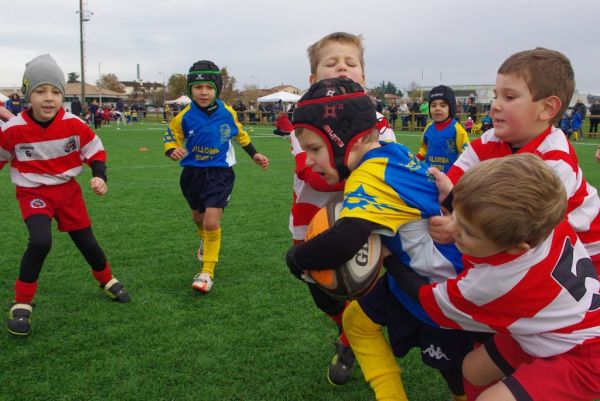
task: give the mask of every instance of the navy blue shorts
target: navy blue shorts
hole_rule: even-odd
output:
[[[191,209],[203,213],[208,208],[219,208],[224,209],[228,204],[232,192],[235,179],[235,175],[232,168],[204,168],[184,167],[181,174],[180,181],[181,190]]]
[[[432,327],[422,322],[408,310],[403,305],[390,290],[388,282],[388,272],[378,280],[373,289],[358,300],[359,304],[368,317],[374,322],[387,327],[390,344],[394,353],[398,357],[404,357],[413,347],[419,347],[421,351],[421,358],[426,365],[441,371],[453,370],[458,372],[462,371],[462,362],[467,353],[474,349],[473,333],[469,332]]]

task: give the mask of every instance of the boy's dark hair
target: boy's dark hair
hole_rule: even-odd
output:
[[[372,132],[377,122],[375,107],[361,85],[347,78],[334,78],[320,81],[312,85],[298,103],[293,115],[293,124],[295,129],[307,128],[321,136],[324,140],[328,147],[332,164],[337,170],[340,176],[340,180],[345,179],[350,173],[346,164],[349,148],[359,139]]]
[[[194,63],[190,68],[187,77],[187,87],[188,95],[192,97],[191,92],[192,94],[191,88],[194,84],[203,83],[208,83],[216,90],[216,98],[219,98],[222,88],[222,79],[221,72],[218,66],[211,61],[206,60],[202,60]]]
[[[428,98],[429,107],[431,107],[431,103],[435,100],[443,99],[448,105],[449,107],[449,114],[448,119],[452,119],[456,114],[456,100],[454,92],[450,87],[442,85],[433,88],[429,94],[429,100]],[[431,117],[431,109],[429,113]]]
[[[510,56],[499,68],[498,74],[508,75],[513,74],[518,76],[524,79],[528,87],[534,101],[553,96],[557,96],[561,101],[562,107],[550,123],[554,125],[557,123],[567,108],[572,97],[575,88],[574,71],[568,58],[560,52],[544,48],[538,47],[537,48],[516,53]]]

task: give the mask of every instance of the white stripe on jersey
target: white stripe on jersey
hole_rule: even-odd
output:
[[[45,174],[25,173],[21,173],[15,168],[11,167],[11,179],[14,184],[20,187],[26,187],[30,188],[37,187],[41,185],[57,185],[65,183],[82,172],[82,166],[80,166],[73,168],[62,173],[53,175]]]
[[[67,151],[66,146],[71,143],[75,145],[75,149],[81,147],[79,143],[80,139],[77,135],[53,140],[27,143],[17,143],[14,150],[16,160],[23,162],[42,160],[49,160],[58,158],[64,156],[72,150]]]
[[[87,160],[89,159],[99,152],[104,150],[103,146],[99,137],[95,136],[90,142],[80,149],[81,156],[81,160]],[[78,143],[78,149],[80,144]]]

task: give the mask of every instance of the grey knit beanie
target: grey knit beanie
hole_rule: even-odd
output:
[[[27,63],[23,78],[22,87],[22,91],[24,95],[25,101],[29,101],[30,93],[38,87],[45,84],[49,84],[59,89],[64,98],[65,90],[65,77],[63,72],[54,59],[48,54],[44,54],[36,57]]]

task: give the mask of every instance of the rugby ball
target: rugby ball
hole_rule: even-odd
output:
[[[347,300],[356,299],[368,292],[375,284],[380,275],[382,262],[381,240],[378,234],[371,233],[368,240],[352,258],[337,268],[322,270],[308,270],[307,274],[319,287],[329,294],[337,298]],[[319,210],[308,225],[305,240],[307,241],[330,228],[339,217],[342,206],[341,201],[327,205]]]

